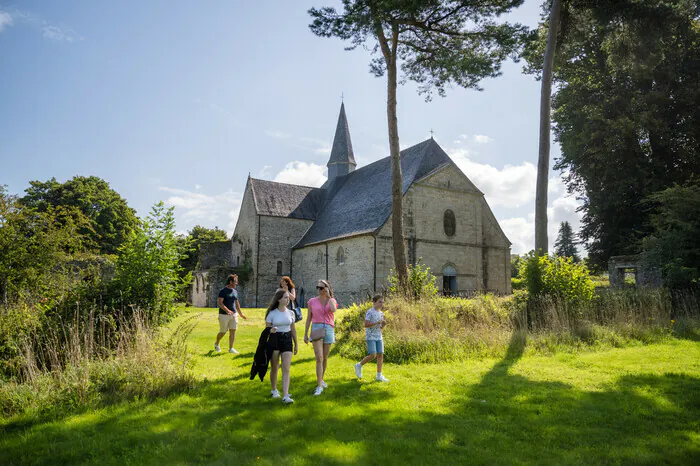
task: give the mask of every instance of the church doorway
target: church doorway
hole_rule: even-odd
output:
[[[442,273],[443,277],[443,296],[454,296],[457,291],[457,282],[456,271],[454,267],[448,265],[444,268]]]

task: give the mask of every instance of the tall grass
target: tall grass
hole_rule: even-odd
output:
[[[517,292],[511,296],[501,297],[485,294],[468,299],[460,298],[434,298],[417,301],[395,297],[387,299],[384,309],[388,324],[384,331],[386,360],[394,363],[431,362],[490,356],[503,356],[514,341],[527,342],[526,351],[548,354],[561,351],[577,351],[589,348],[614,347],[655,342],[673,335],[700,339],[700,304],[697,294],[673,292],[663,289],[636,288],[619,290],[605,289],[591,300],[574,303],[549,297],[527,299],[526,292]],[[365,354],[363,315],[372,304],[368,302],[350,307],[339,324],[339,351],[343,356],[358,359]],[[529,311],[531,318],[529,326],[527,317]]]
[[[136,311],[127,318],[111,319],[98,317],[91,311],[86,319],[80,319],[78,311],[73,322],[58,322],[51,328],[35,328],[19,338],[18,372],[11,380],[0,382],[0,411],[4,417],[25,413],[34,416],[58,415],[91,406],[97,406],[135,398],[151,398],[186,389],[192,385],[193,377],[189,369],[190,360],[186,347],[186,339],[195,327],[196,315],[186,320],[169,333],[152,328],[143,313]]]

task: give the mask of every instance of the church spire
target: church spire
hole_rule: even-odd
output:
[[[330,182],[335,178],[339,176],[343,176],[355,170],[356,164],[352,147],[351,139],[345,111],[344,103],[341,103],[341,107],[332,148],[330,158],[327,164],[328,168],[328,181]]]

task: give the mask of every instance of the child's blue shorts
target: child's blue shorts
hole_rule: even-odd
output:
[[[366,340],[368,352],[369,355],[377,353],[382,354],[383,354],[383,340]]]

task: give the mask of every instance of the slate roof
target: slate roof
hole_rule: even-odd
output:
[[[356,164],[352,147],[351,139],[345,111],[344,102],[341,107],[330,157],[327,166],[336,163],[349,163],[356,166]]]
[[[332,239],[353,236],[361,234],[374,233],[384,225],[391,213],[391,173],[390,156],[368,165],[335,180],[326,187],[326,203],[316,217],[316,221],[309,229],[304,236],[293,248],[298,248]],[[452,161],[437,143],[431,138],[401,152],[402,182],[402,193],[406,193],[411,184]]]
[[[251,178],[253,197],[257,214],[262,215],[312,220],[316,219],[317,214],[323,205],[325,198],[324,189],[282,183]]]

